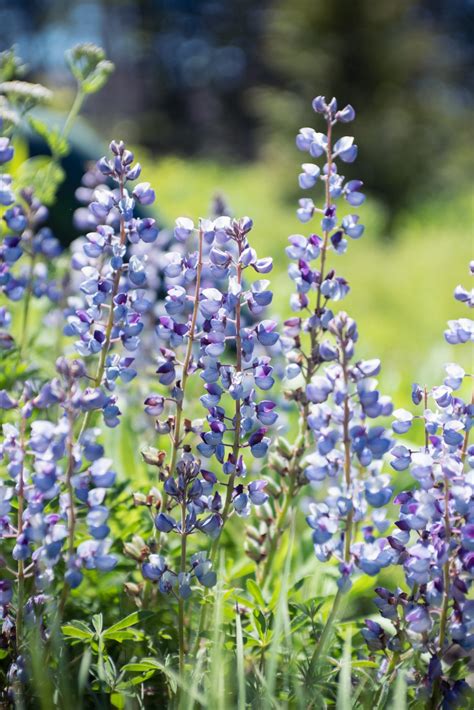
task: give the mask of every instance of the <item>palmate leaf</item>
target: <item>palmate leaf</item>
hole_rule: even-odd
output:
[[[73,621],[61,627],[62,634],[67,637],[82,640],[92,640],[94,633],[86,624],[80,621]]]
[[[137,641],[145,638],[145,635],[143,631],[136,629],[132,629],[128,630],[119,631],[114,633],[107,633],[106,639],[113,641],[117,641],[119,643],[129,640],[133,640]]]
[[[260,588],[256,582],[252,579],[248,579],[246,583],[247,590],[256,602],[260,608],[265,609],[267,605],[265,601]]]
[[[132,613],[123,619],[106,629],[103,633],[103,637],[106,639],[112,639],[119,640],[116,638],[119,632],[128,629],[138,623],[146,621],[153,616],[153,612],[137,611]]]
[[[61,132],[57,128],[51,127],[41,120],[35,117],[29,116],[28,121],[32,129],[42,138],[43,138],[49,147],[53,155],[60,157],[66,156],[69,152],[69,146],[67,140],[62,136]]]
[[[144,674],[148,677],[150,677],[156,672],[162,672],[166,677],[170,688],[173,693],[176,692],[177,686],[177,681],[175,673],[169,668],[167,664],[162,662],[155,658],[144,658],[136,662],[131,662],[125,665],[121,669],[122,672],[126,672]]]

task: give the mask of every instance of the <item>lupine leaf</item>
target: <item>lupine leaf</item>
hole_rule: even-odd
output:
[[[93,632],[89,630],[87,626],[81,622],[72,622],[68,624],[61,627],[61,631],[65,636],[78,639],[92,639],[93,635]]]
[[[115,633],[128,628],[140,622],[145,621],[150,618],[154,614],[151,612],[147,612],[137,611],[132,613],[126,617],[115,624],[106,629],[103,634],[103,638],[111,638]]]

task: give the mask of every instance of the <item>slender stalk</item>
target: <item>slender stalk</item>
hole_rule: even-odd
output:
[[[25,591],[25,569],[23,560],[18,560],[16,575],[18,588],[17,597],[16,624],[15,630],[16,636],[16,653],[17,657],[21,655],[25,643],[23,631],[24,619]],[[20,424],[20,446],[22,453],[22,457],[19,475],[17,523],[17,535],[21,534],[23,525],[24,503],[24,469],[25,441],[26,421],[22,416]],[[13,687],[15,707],[19,710],[23,710],[25,706],[24,688],[21,681],[18,677],[13,683]]]
[[[349,492],[351,487],[351,441],[349,431],[350,416],[349,397],[348,389],[349,384],[346,358],[344,352],[343,357],[343,374],[346,391],[344,402],[343,433],[344,457],[344,472],[346,491]],[[347,517],[344,544],[344,560],[347,565],[349,563],[351,554],[350,549],[351,545],[353,514],[352,505]]]
[[[182,679],[184,674],[185,652],[184,621],[184,600],[180,595],[178,602],[178,626],[179,648],[179,672]],[[183,574],[186,570],[186,551],[187,543],[186,522],[186,499],[184,494],[181,506],[181,551],[180,570]]]
[[[396,668],[400,660],[400,652],[394,652],[391,658],[386,674],[387,682],[380,682],[379,687],[374,697],[373,704],[374,710],[380,710],[383,706],[386,695],[396,675]]]
[[[447,548],[448,558],[443,566],[443,600],[440,620],[439,643],[439,649],[441,654],[442,652],[446,636],[446,628],[450,596],[450,576],[449,569],[450,565],[449,556],[449,548],[451,537],[451,527],[449,511],[449,502],[450,498],[449,489],[449,478],[445,473],[444,480],[444,514],[445,536],[445,543]]]
[[[429,449],[429,434],[427,428],[425,424],[425,453],[428,453]],[[425,412],[428,407],[428,391],[425,385],[424,390],[424,404]]]
[[[19,360],[23,355],[26,344],[30,307],[32,295],[32,279],[36,258],[36,256],[33,252],[30,256],[30,261],[28,277],[28,282],[23,303],[22,329],[19,350]],[[61,137],[67,140],[73,125],[80,111],[85,98],[85,95],[80,87],[79,87],[61,132]],[[51,164],[46,173],[45,183],[48,183],[51,177],[52,165],[59,162],[61,156],[53,151]]]
[[[449,549],[451,537],[451,525],[449,513],[449,502],[450,498],[449,489],[449,479],[446,473],[444,476],[444,514],[445,542],[447,549],[447,557],[446,561],[443,565],[443,599],[441,609],[439,632],[439,655],[442,656],[444,646],[446,637],[446,630],[449,610],[450,594],[450,564]],[[434,680],[430,707],[434,710],[438,707],[440,702],[441,678],[438,677]]]
[[[181,430],[183,413],[185,402],[185,393],[193,351],[193,346],[199,309],[199,299],[203,261],[203,233],[201,229],[199,231],[198,258],[195,287],[193,309],[190,326],[188,334],[187,346],[183,366],[183,371],[181,381],[181,398],[176,404],[176,411],[172,439],[171,456],[168,475],[173,476],[176,469],[177,459],[182,440]],[[167,493],[163,494],[162,508],[166,509]]]
[[[241,402],[237,399],[235,403],[234,430],[234,437],[232,450],[235,466],[237,466],[240,449],[241,429]],[[241,303],[239,298],[236,305],[235,322],[236,320],[236,337],[235,341],[236,349],[236,372],[242,373],[242,345],[240,332],[241,330]],[[236,473],[235,470],[230,475],[228,480],[225,500],[221,516],[222,520],[221,534],[229,516]],[[195,651],[197,651],[202,633],[206,627],[208,607],[204,604],[201,609],[199,626],[195,641]],[[212,563],[214,565],[219,545],[220,535],[212,543],[209,556]],[[238,260],[237,267],[237,283],[240,285],[242,281],[242,267]],[[238,242],[239,258],[242,252],[242,245],[240,241]]]
[[[305,450],[304,443],[304,435],[307,428],[303,411],[300,418],[300,430],[296,442],[293,455],[290,462],[288,475],[289,483],[285,496],[283,505],[278,513],[273,534],[271,538],[264,564],[261,577],[262,581],[267,580],[271,569],[280,538],[286,528],[287,516],[294,499],[297,489],[297,477],[300,461]]]
[[[62,137],[66,139],[68,138],[73,125],[82,107],[85,98],[85,94],[80,87],[78,87],[73,103],[71,106],[70,110],[65,122],[61,133]]]
[[[221,515],[222,521],[221,534],[229,516],[232,498],[241,443],[241,399],[235,400],[234,429],[234,436],[232,450],[235,466],[234,470],[229,476],[223,510]],[[236,373],[241,374],[243,369],[242,364],[241,319],[241,301],[240,294],[235,307],[236,335],[235,339],[236,355]],[[214,563],[219,544],[220,534],[213,542],[210,552],[210,561]],[[240,287],[242,280],[242,268],[239,260],[237,266],[237,283]],[[242,242],[238,240],[239,258],[242,252]]]
[[[16,620],[16,646],[17,654],[20,655],[23,644],[23,626],[25,593],[25,578],[24,561],[19,558],[17,568],[18,594],[18,598]],[[21,464],[19,472],[18,504],[17,517],[17,534],[20,535],[23,527],[24,503],[24,468],[26,419],[22,416],[20,426],[20,447],[22,454]]]
[[[461,453],[461,458],[464,459],[467,453],[468,443],[469,445],[469,439],[470,429],[468,428],[467,427],[464,437]],[[471,397],[471,404],[474,405],[474,389],[473,389]]]
[[[20,343],[18,351],[18,357],[21,361],[27,343],[28,327],[28,323],[30,310],[31,300],[33,293],[33,286],[32,281],[36,258],[35,254],[31,252],[30,257],[25,295],[23,303],[21,332]]]
[[[81,109],[85,99],[85,95],[81,87],[78,86],[73,103],[72,104],[61,131],[61,138],[67,141],[74,123]],[[45,175],[44,184],[48,185],[51,180],[53,166],[61,162],[62,153],[52,149],[52,158]]]
[[[203,233],[200,228],[198,238],[198,260],[196,274],[193,309],[189,331],[181,381],[181,399],[177,401],[172,440],[171,457],[168,472],[170,477],[175,474],[179,451],[182,441],[182,419],[185,402],[185,394],[193,352],[193,347],[199,309],[199,300],[203,262]],[[184,600],[179,596],[178,605],[178,629],[179,651],[179,671],[181,678],[184,672],[185,654],[184,621]],[[181,549],[180,572],[186,572],[186,559],[187,535],[185,531],[186,521],[186,503],[184,499],[181,506]],[[162,510],[166,509],[168,495],[164,492],[162,500]]]
[[[66,488],[68,499],[68,556],[69,560],[73,558],[75,553],[75,538],[76,516],[74,497],[74,489],[72,479],[74,468],[74,458],[73,454],[74,442],[74,426],[75,420],[74,413],[71,406],[68,407],[68,420],[69,428],[67,446]],[[59,616],[62,617],[69,592],[69,586],[65,581],[63,587],[59,605]],[[72,395],[71,390],[68,396]]]
[[[200,228],[198,239],[198,261],[196,269],[196,283],[194,289],[194,296],[193,311],[191,317],[191,322],[188,333],[188,340],[183,365],[183,373],[181,377],[181,399],[176,402],[176,410],[173,428],[173,435],[171,441],[171,457],[168,472],[168,476],[174,476],[178,459],[178,455],[182,440],[181,430],[185,400],[186,386],[189,376],[189,368],[193,354],[194,337],[196,333],[196,327],[199,310],[199,293],[201,289],[202,262],[203,244],[203,232]],[[168,494],[164,491],[161,503],[161,509],[165,511],[168,501]]]

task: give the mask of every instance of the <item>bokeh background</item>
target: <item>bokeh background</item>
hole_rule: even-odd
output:
[[[361,334],[360,355],[383,357],[383,384],[401,406],[407,401],[412,380],[431,384],[441,378],[441,365],[455,356],[442,338],[446,320],[464,315],[463,307],[451,299],[455,284],[467,280],[467,261],[474,256],[472,213],[474,2],[467,0],[235,0],[0,0],[0,49],[15,45],[28,66],[27,78],[56,89],[52,112],[65,112],[72,99],[74,87],[64,61],[64,51],[77,42],[90,41],[103,45],[117,68],[105,90],[92,97],[72,138],[76,147],[52,222],[64,244],[73,238],[74,193],[86,158],[99,157],[110,138],[122,138],[134,146],[144,167],[143,174],[156,188],[159,217],[163,225],[172,224],[176,216],[206,216],[214,196],[221,193],[236,217],[247,213],[254,219],[256,248],[275,257],[276,311],[286,316],[290,282],[285,277],[284,248],[288,234],[304,231],[296,219],[297,177],[302,157],[295,148],[294,137],[301,125],[318,125],[310,103],[315,94],[336,95],[341,103],[351,102],[359,114],[351,128],[359,145],[359,160],[347,168],[347,175],[363,179],[369,198],[362,214],[368,226],[363,240],[351,243],[349,251],[336,266],[353,287],[344,307],[358,320]]]

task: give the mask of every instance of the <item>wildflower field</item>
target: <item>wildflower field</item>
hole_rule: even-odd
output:
[[[424,709],[473,708],[474,646],[474,443],[469,440],[474,407],[472,391],[473,292],[468,281],[474,272],[467,191],[444,203],[428,198],[397,218],[395,241],[379,237],[384,223],[380,205],[364,201],[364,155],[358,155],[356,110],[342,99],[314,97],[312,127],[295,127],[294,164],[270,154],[256,164],[235,166],[174,157],[158,158],[111,135],[109,148],[85,169],[70,222],[83,235],[72,241],[53,234],[47,223],[63,182],[72,129],[88,96],[102,90],[114,68],[100,47],[81,43],[65,56],[77,89],[68,116],[59,123],[45,121],[40,109],[52,99],[48,88],[19,79],[21,65],[13,49],[0,54],[0,414],[2,422],[0,449],[0,708],[251,708]],[[27,130],[47,143],[47,155],[28,156]],[[287,199],[288,185],[296,187],[294,204]]]

